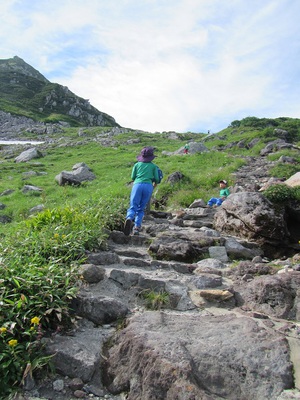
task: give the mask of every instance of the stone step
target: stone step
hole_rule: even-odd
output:
[[[102,347],[107,339],[112,336],[116,329],[109,325],[97,329],[91,322],[84,320],[71,336],[65,336],[57,335],[51,338],[45,338],[45,354],[54,355],[53,360],[57,372],[65,376],[72,378],[80,378],[84,383],[92,380],[95,371],[99,369],[103,351],[102,352]]]
[[[150,237],[142,233],[140,235],[136,236],[132,235],[128,236],[125,236],[123,232],[119,231],[112,231],[109,236],[108,241],[110,243],[122,244],[124,245],[145,246],[149,245],[151,241]]]

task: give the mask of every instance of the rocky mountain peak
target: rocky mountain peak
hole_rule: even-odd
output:
[[[119,126],[113,117],[105,113],[100,111],[91,105],[88,100],[82,98],[73,93],[66,87],[56,83],[52,83],[43,76],[42,74],[19,57],[16,56],[12,58],[0,60],[0,111],[24,117],[29,117],[38,122],[49,122],[53,123],[61,121],[69,123],[72,126],[105,126],[112,127]]]
[[[46,83],[50,82],[38,71],[27,63],[21,58],[17,56],[13,56],[15,57],[8,59],[0,60],[0,71],[15,72],[23,74],[27,76],[32,77]]]

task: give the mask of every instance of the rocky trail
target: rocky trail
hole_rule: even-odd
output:
[[[189,208],[172,213],[153,211],[146,215],[141,235],[127,237],[120,231],[109,232],[105,250],[88,254],[86,265],[82,266],[82,284],[77,297],[72,304],[77,322],[73,331],[45,339],[47,354],[55,354],[53,359],[57,375],[41,382],[27,378],[21,399],[49,399],[62,400],[79,398],[145,400],[155,399],[180,400],[219,400],[223,399],[246,400],[271,400],[300,399],[300,355],[299,295],[300,273],[297,269],[300,259],[297,254],[291,259],[271,260],[264,257],[259,245],[214,230],[215,216],[221,209],[211,209],[195,204]],[[236,173],[236,184],[232,191],[256,191],[268,181],[267,170],[271,163],[261,157],[259,159],[249,158],[248,163]]]

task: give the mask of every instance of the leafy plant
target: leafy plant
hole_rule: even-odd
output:
[[[290,187],[284,184],[276,184],[271,186],[264,191],[264,196],[271,201],[275,203],[287,203],[290,201],[295,200],[295,194],[293,188]]]
[[[48,364],[52,357],[43,355],[41,340],[43,336],[43,332],[41,328],[39,317],[32,317],[34,318],[24,320],[22,324],[16,322],[8,321],[0,327],[0,365],[1,399],[6,399],[13,389],[19,386],[20,383],[25,381],[27,376],[32,375],[33,371],[39,369]]]
[[[40,343],[40,338],[43,331],[48,332],[54,330],[66,329],[73,323],[70,311],[70,301],[76,294],[79,280],[78,267],[85,259],[86,250],[100,248],[106,236],[103,232],[108,227],[113,228],[119,217],[118,208],[118,203],[101,201],[96,204],[87,201],[82,208],[68,207],[55,208],[51,210],[47,209],[20,224],[17,233],[13,236],[8,235],[0,242],[0,248],[2,257],[0,261],[1,278],[0,283],[0,333],[0,381],[5,386],[5,395],[16,389],[25,375],[30,371],[47,363],[49,359],[44,357]],[[117,213],[112,217],[113,210]]]

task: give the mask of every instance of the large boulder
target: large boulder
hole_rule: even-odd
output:
[[[91,171],[89,167],[84,163],[79,163],[74,165],[71,172],[69,171],[63,171],[55,177],[55,179],[60,186],[67,185],[79,185],[83,182],[87,181],[91,181],[95,179],[96,177]]]
[[[193,154],[207,152],[210,150],[202,143],[198,142],[189,142],[189,154]],[[163,151],[162,154],[167,155],[182,155],[184,154],[185,146],[183,146],[177,150],[173,152],[171,152]]]
[[[33,159],[43,157],[43,155],[38,149],[34,148],[31,148],[27,150],[22,152],[20,155],[15,158],[15,162],[18,163],[23,162],[27,162]]]
[[[261,193],[253,192],[242,192],[229,195],[219,208],[214,217],[214,227],[221,232],[231,235],[257,241],[263,247],[264,244],[271,244],[275,247],[279,244],[282,246],[288,242],[289,236],[284,213],[281,209],[277,208],[267,199]]]
[[[232,314],[216,316],[208,316],[197,313],[181,314],[170,312],[146,312],[132,318],[126,328],[118,334],[113,346],[108,351],[104,372],[104,383],[114,395],[126,391],[131,400],[149,399],[166,400],[176,400],[249,399],[255,400],[274,399],[285,389],[293,388],[293,370],[289,355],[289,349],[287,341],[283,335],[260,325],[257,321],[248,317],[237,317]]]

